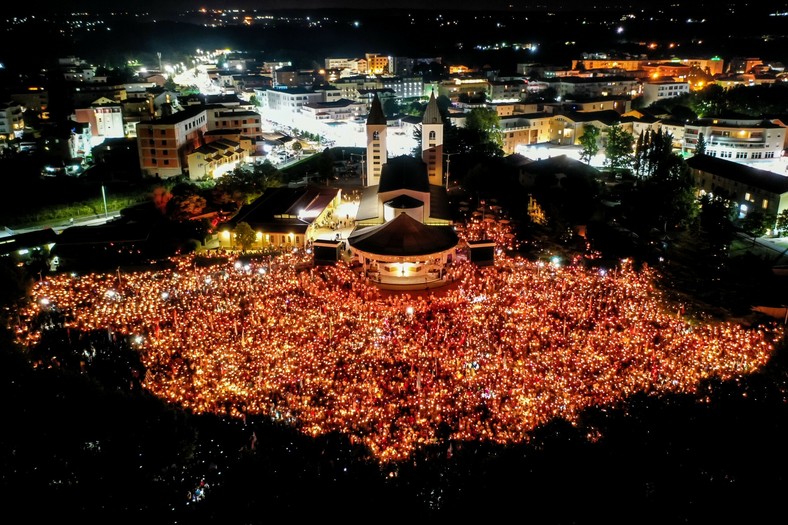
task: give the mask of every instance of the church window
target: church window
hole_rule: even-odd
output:
[[[430,131],[429,136],[429,140],[436,140],[436,132],[434,131]]]
[[[373,140],[378,140],[380,139],[380,135],[379,131],[374,131],[372,136]]]

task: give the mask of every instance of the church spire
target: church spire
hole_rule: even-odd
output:
[[[363,183],[365,187],[379,184],[383,166],[387,161],[387,120],[385,116],[377,93],[375,93],[371,105],[366,124],[367,143],[366,168],[364,175]]]
[[[367,125],[386,125],[387,121],[379,98],[377,92],[375,92],[371,105],[367,120]]]
[[[425,124],[443,124],[442,120],[435,96],[434,90],[433,90],[423,116],[422,123]]]

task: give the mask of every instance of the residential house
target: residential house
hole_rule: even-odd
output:
[[[248,151],[243,149],[240,143],[226,138],[219,138],[209,142],[195,150],[187,156],[189,179],[194,180],[210,180],[219,178],[225,174],[232,171],[249,156]]]

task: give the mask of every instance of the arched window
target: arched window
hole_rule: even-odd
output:
[[[430,131],[429,136],[429,140],[431,140],[431,141],[436,139],[436,132],[434,131]]]
[[[380,132],[378,131],[373,131],[373,134],[372,139],[375,140],[379,140],[380,136]]]

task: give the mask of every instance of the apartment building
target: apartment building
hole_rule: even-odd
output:
[[[372,75],[392,74],[393,72],[390,68],[392,64],[391,57],[374,53],[366,53],[365,56],[367,70],[361,72]]]
[[[274,87],[283,86],[293,88],[301,86],[309,86],[315,83],[317,76],[316,71],[309,69],[300,69],[293,66],[284,66],[273,71],[272,78],[272,84]]]
[[[631,108],[631,97],[627,96],[609,96],[580,100],[574,100],[570,99],[557,102],[544,104],[544,110],[553,113],[558,113],[562,111],[579,112],[589,112],[613,110],[621,114],[627,113]]]
[[[632,133],[632,125],[627,121],[622,121],[620,114],[613,110],[591,112],[564,112],[552,116],[550,120],[549,142],[560,145],[579,145],[579,139],[585,132],[585,126],[592,125],[599,129],[603,142],[607,131],[608,127],[619,122],[626,131]]]
[[[690,90],[689,82],[672,80],[651,80],[643,82],[642,86],[643,100],[643,105],[647,107],[653,103],[688,94]]]
[[[177,176],[188,171],[188,155],[203,145],[203,136],[208,128],[208,117],[204,108],[200,107],[191,107],[179,112],[148,122],[139,122],[136,127],[141,172],[144,176],[166,178]]]
[[[454,102],[459,101],[461,97],[465,97],[474,98],[483,95],[488,97],[490,90],[490,84],[487,78],[480,77],[456,77],[438,82],[438,96],[445,96]]]
[[[383,88],[392,90],[396,97],[401,98],[419,98],[423,96],[424,88],[424,83],[422,77],[414,76],[380,76],[379,81]]]
[[[341,78],[336,80],[331,83],[333,87],[339,91],[339,98],[354,100],[361,100],[361,93],[370,91],[384,89],[383,81],[377,77],[370,77],[363,75],[355,75]]]
[[[552,115],[544,112],[536,112],[534,113],[522,114],[500,117],[501,135],[503,142],[502,148],[507,155],[517,152],[518,147],[541,143],[549,142]]]
[[[41,120],[48,120],[49,116],[48,110],[49,102],[49,91],[43,86],[32,85],[23,90],[12,92],[9,96],[11,100],[20,104],[24,107],[25,111],[32,111],[36,113]]]
[[[523,79],[510,79],[506,80],[489,80],[489,97],[492,102],[508,102],[519,101],[527,96],[527,82]]]
[[[770,161],[781,156],[786,145],[786,128],[780,125],[764,119],[739,119],[705,118],[685,125],[682,148],[682,152],[689,154],[694,154],[699,137],[703,133],[706,155],[744,163],[763,161]]]
[[[24,131],[23,106],[17,102],[12,101],[0,102],[0,135],[4,136],[4,140],[12,140],[21,137]]]
[[[640,86],[638,80],[634,78],[618,76],[584,78],[580,77],[561,77],[544,80],[548,85],[554,88],[561,99],[593,98],[612,96],[627,96],[632,97],[640,93]]]
[[[99,143],[106,139],[115,138],[121,138],[126,137],[123,112],[121,104],[109,99],[103,97],[96,100],[88,107],[80,108],[76,108],[73,117],[73,121],[81,123],[87,123],[90,127],[93,143]]]
[[[207,123],[207,131],[220,130],[240,129],[241,134],[253,138],[262,138],[262,116],[257,112],[252,110],[237,108],[230,108],[220,105],[204,106],[208,118]]]
[[[266,89],[255,89],[255,94],[260,103],[260,107],[262,111],[269,110],[278,111],[295,112],[305,105],[324,101],[325,97],[324,93],[305,88],[299,88],[277,89],[270,88]],[[338,100],[340,92],[338,90],[336,93]]]
[[[332,102],[319,102],[307,104],[301,107],[301,112],[303,116],[322,121],[339,121],[352,120],[366,114],[367,110],[367,106],[365,102],[357,101],[346,99],[342,99]]]
[[[724,61],[718,57],[711,57],[709,58],[674,58],[667,62],[657,62],[647,59],[616,59],[612,58],[594,59],[586,59],[572,60],[572,70],[577,70],[581,63],[585,70],[593,70],[612,69],[619,68],[626,71],[639,71],[655,64],[670,64],[683,66],[691,68],[698,68],[705,73],[713,76],[723,73]]]
[[[788,177],[769,171],[760,169],[725,159],[702,154],[690,157],[687,161],[694,178],[699,195],[725,193],[731,196],[736,205],[738,217],[742,218],[754,211],[759,211],[776,216],[788,207]]]

